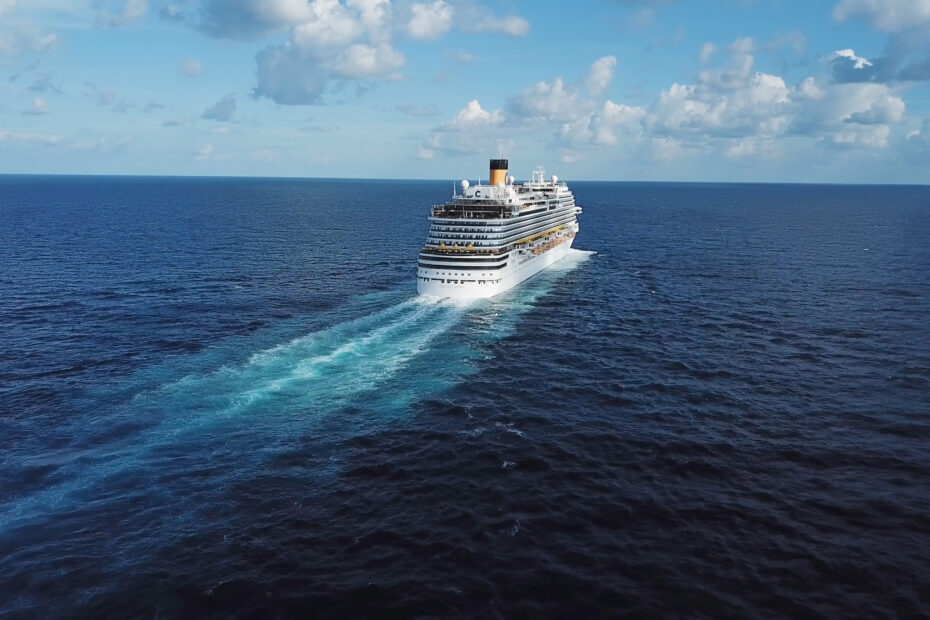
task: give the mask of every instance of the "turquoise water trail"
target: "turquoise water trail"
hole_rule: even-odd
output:
[[[473,370],[473,362],[480,357],[479,345],[510,336],[518,321],[563,275],[585,261],[592,254],[576,250],[538,276],[496,299],[469,302],[413,297],[247,355],[245,361],[225,363],[200,373],[189,374],[135,394],[126,402],[71,424],[77,441],[58,455],[52,485],[21,497],[8,499],[0,508],[0,531],[19,523],[48,516],[106,493],[107,480],[117,481],[121,489],[136,476],[168,466],[161,455],[186,445],[193,454],[185,459],[196,461],[199,451],[204,462],[230,459],[231,474],[213,472],[214,476],[235,478],[247,469],[307,432],[321,432],[329,442],[335,425],[356,434],[409,414],[410,404],[436,394],[464,379]],[[352,408],[357,414],[351,421],[330,421],[330,417]],[[217,364],[215,352],[209,350],[202,356]],[[204,367],[203,360],[187,366]]]

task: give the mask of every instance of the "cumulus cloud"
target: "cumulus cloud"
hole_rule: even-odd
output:
[[[853,49],[845,49],[841,50],[837,50],[831,54],[828,60],[832,62],[839,60],[841,60],[849,64],[853,69],[860,70],[867,67],[873,66],[873,63],[862,57],[857,56]]]
[[[892,32],[930,24],[930,0],[841,0],[834,8],[833,15],[839,22],[855,18],[863,18],[867,20],[875,27],[883,31]]]
[[[363,27],[358,15],[335,0],[316,0],[306,5],[311,8],[311,18],[296,25],[292,32],[291,40],[298,47],[306,52],[319,56],[324,56],[332,49],[348,45],[357,39],[363,32]]]
[[[759,47],[750,39],[739,39],[725,48],[725,54],[716,66],[703,68],[692,83],[674,83],[661,91],[649,105],[632,105],[603,98],[602,89],[586,87],[588,75],[571,84],[560,77],[538,83],[507,99],[504,109],[489,113],[474,100],[449,121],[437,128],[417,147],[435,153],[453,154],[487,148],[490,136],[499,138],[502,132],[533,136],[548,128],[553,132],[549,146],[559,148],[570,160],[577,161],[587,149],[610,148],[635,149],[645,157],[665,159],[687,155],[715,153],[731,159],[774,158],[788,152],[789,140],[795,152],[798,140],[812,148],[881,149],[890,146],[892,130],[906,122],[906,105],[891,85],[872,82],[837,83],[810,76],[793,85],[778,75],[756,70],[752,53]],[[833,58],[857,62],[855,53],[842,51]],[[916,143],[925,134],[919,130],[910,140]],[[483,131],[464,131],[479,126]]]
[[[393,78],[398,77],[394,72],[404,65],[405,60],[404,55],[388,44],[382,44],[374,46],[362,43],[357,43],[348,48],[337,58],[332,70],[334,76],[346,78]]]
[[[302,3],[300,12],[296,12],[289,18],[297,20],[291,29],[288,43],[269,46],[256,55],[257,71],[257,84],[253,92],[256,97],[267,97],[279,103],[293,105],[318,103],[331,78],[362,80],[395,79],[405,60],[403,54],[392,45],[390,26],[390,4],[385,0],[347,0],[345,6],[336,0],[315,0]]]
[[[123,27],[141,19],[147,11],[148,7],[147,0],[126,0],[122,7],[119,11],[115,12],[101,11],[97,16],[97,23],[99,26],[112,27]]]
[[[236,112],[237,104],[235,97],[231,94],[227,94],[217,102],[206,109],[202,115],[202,119],[215,120],[223,122],[228,122],[232,120]]]
[[[834,80],[838,82],[877,82],[888,83],[930,80],[930,39],[926,39],[922,36],[893,34],[890,38],[882,55],[872,60],[857,56],[852,49],[838,50],[825,59],[830,67]]]
[[[406,28],[409,35],[415,39],[435,39],[448,32],[452,25],[453,11],[452,7],[442,0],[437,0],[431,3],[416,3],[411,6],[411,16]]]
[[[398,79],[407,59],[394,42],[395,37],[428,40],[439,38],[456,26],[474,32],[489,32],[522,37],[529,31],[529,22],[516,15],[498,16],[478,4],[448,0],[430,0],[401,3],[395,12],[389,0],[200,0],[200,28],[213,36],[229,38],[248,38],[280,31],[288,33],[286,42],[266,46],[256,54],[256,85],[252,93],[256,97],[266,97],[278,103],[292,105],[321,103],[331,80],[357,80],[361,89],[372,81]],[[175,16],[185,12],[173,4]],[[462,62],[474,61],[474,57],[462,57]]]
[[[578,145],[587,143],[613,146],[619,143],[621,133],[631,137],[642,133],[642,121],[645,115],[645,109],[639,106],[631,106],[620,104],[607,100],[597,110],[581,116],[569,122],[562,123],[559,130],[559,136],[565,144]]]
[[[461,110],[457,114],[451,121],[445,124],[442,128],[449,131],[470,131],[478,129],[484,129],[499,125],[503,120],[503,114],[499,109],[491,112],[484,110],[477,100],[472,100]]]
[[[509,100],[507,105],[508,113],[524,122],[565,122],[574,119],[592,105],[583,99],[578,89],[570,85],[566,85],[561,76],[550,82],[541,81]]]
[[[930,0],[841,0],[834,9],[834,17],[841,21],[854,18],[862,18],[870,22],[875,28],[889,33],[885,48],[879,56],[868,59],[858,57],[852,50],[839,50],[827,59],[836,82],[877,82],[888,83],[918,81],[930,81]]]
[[[216,36],[230,38],[248,38],[272,30],[296,25],[318,19],[316,8],[325,9],[335,2],[308,2],[304,0],[206,0],[203,6],[201,28]]]
[[[203,69],[201,62],[196,59],[186,59],[179,64],[179,71],[184,75],[188,77],[196,77],[202,75]]]
[[[613,78],[614,72],[617,62],[616,57],[611,55],[600,58],[593,63],[589,72],[585,77],[585,84],[592,95],[599,95],[605,92],[609,87]]]

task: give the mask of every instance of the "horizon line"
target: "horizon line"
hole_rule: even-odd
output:
[[[254,175],[202,175],[168,174],[110,173],[11,173],[2,172],[0,177],[56,177],[79,178],[139,178],[162,179],[223,179],[286,180],[327,181],[409,181],[432,182],[459,182],[462,178],[362,177],[260,176]],[[595,179],[575,179],[571,183],[613,183],[636,184],[717,184],[744,185],[793,185],[864,186],[917,187],[930,187],[930,183],[860,182],[804,181],[763,181],[683,180],[617,180]],[[566,178],[560,177],[560,181],[569,182]]]

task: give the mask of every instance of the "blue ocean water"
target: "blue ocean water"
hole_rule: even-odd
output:
[[[571,183],[584,213],[572,256],[495,300],[463,304],[415,298],[414,268],[429,205],[446,199],[452,185],[438,182],[0,176],[0,616],[454,615],[479,616],[927,616],[930,604],[930,187]]]

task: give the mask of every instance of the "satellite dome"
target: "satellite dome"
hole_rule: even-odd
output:
[[[470,184],[468,180],[464,179],[461,182],[461,186],[463,190],[467,190],[469,188]]]
[[[513,176],[509,176],[508,179],[509,179],[509,183],[512,184],[515,182],[515,177]]]
[[[557,175],[552,175],[551,179],[553,184],[555,184],[558,182],[558,178]]]

